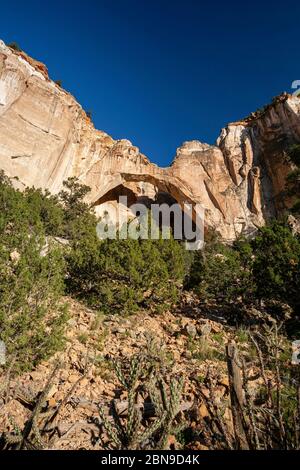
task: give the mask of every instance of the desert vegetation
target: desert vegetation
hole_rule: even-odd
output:
[[[69,429],[61,429],[60,419],[73,405],[74,411],[80,400],[76,395],[82,381],[96,384],[96,377],[100,374],[102,382],[118,384],[118,399],[93,396],[94,413],[79,423],[89,439],[88,448],[146,449],[169,448],[256,449],[299,449],[299,371],[291,362],[291,343],[299,333],[300,239],[285,217],[259,229],[252,239],[239,238],[231,245],[222,243],[215,233],[208,234],[205,249],[192,254],[185,251],[181,243],[174,240],[99,240],[96,231],[97,217],[84,201],[89,189],[74,178],[67,180],[58,196],[31,187],[20,193],[2,172],[0,178],[0,338],[6,344],[6,362],[2,365],[0,419],[3,423],[1,446],[7,449],[55,448],[68,440],[78,424],[68,418]],[[76,370],[76,378],[62,396],[49,402],[49,391],[63,370],[62,363],[74,341],[75,334],[77,346],[86,359],[73,360],[70,374]],[[153,342],[139,343],[134,331],[153,318],[164,326],[162,336],[171,349],[164,354],[164,346],[153,348]],[[34,372],[47,363],[47,380],[29,399],[25,391],[18,393],[19,382]],[[299,149],[293,146],[289,156],[297,167],[289,177],[287,184],[293,195],[298,194]],[[20,425],[6,409],[12,400],[18,400],[29,412]],[[83,311],[83,318],[92,318],[88,326],[82,320],[77,324],[67,307],[73,303]],[[121,347],[131,341],[134,353],[130,360],[120,353]],[[186,366],[187,374],[179,367],[180,361]],[[119,345],[111,354],[116,337]],[[297,200],[292,211],[297,214]],[[172,314],[172,322],[165,321]],[[139,335],[146,337],[146,330]]]
[[[284,338],[275,324],[264,328],[264,333],[249,333],[249,340],[253,347],[252,353],[245,346],[245,342],[229,340],[224,352],[224,366],[225,374],[210,364],[204,375],[194,378],[194,401],[184,400],[185,376],[178,374],[159,349],[150,345],[126,360],[118,359],[110,362],[110,369],[118,386],[120,398],[109,400],[99,395],[95,400],[83,402],[94,412],[83,421],[77,418],[81,402],[80,395],[75,395],[91,366],[87,359],[77,380],[54,407],[49,405],[48,395],[63,364],[57,362],[49,373],[44,388],[37,396],[28,397],[24,392],[17,397],[29,406],[28,418],[22,427],[9,416],[10,430],[1,434],[0,446],[4,449],[43,449],[64,448],[64,443],[76,439],[75,433],[83,432],[90,449],[198,449],[250,449],[254,450],[273,449],[299,449],[299,387],[295,386],[299,378],[298,370],[287,367],[287,358],[283,353]],[[60,420],[70,405],[72,420],[63,428]]]

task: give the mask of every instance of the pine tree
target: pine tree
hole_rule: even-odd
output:
[[[61,301],[64,283],[64,262],[62,254],[57,248],[48,246],[45,253],[46,241],[43,223],[39,216],[39,211],[34,212],[32,204],[28,202],[27,196],[14,189],[7,178],[2,174],[0,178],[0,338],[6,345],[8,357],[15,356],[14,367],[19,370],[25,370],[31,368],[44,358],[48,357],[63,345],[63,327],[66,320],[66,314]]]

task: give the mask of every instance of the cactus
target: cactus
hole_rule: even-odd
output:
[[[125,374],[121,365],[119,362],[114,362],[114,366],[115,372],[121,384],[128,393],[127,414],[126,421],[119,413],[114,405],[112,414],[113,422],[107,417],[102,406],[98,408],[102,425],[111,441],[109,445],[121,449],[164,449],[167,445],[168,437],[172,434],[177,434],[183,425],[176,420],[180,410],[180,403],[183,385],[183,379],[171,378],[169,383],[159,374],[154,374],[152,368],[152,364],[145,356],[137,355],[131,359],[128,372]],[[142,392],[148,394],[155,411],[154,419],[151,421],[147,417],[143,415],[137,403],[138,395]]]

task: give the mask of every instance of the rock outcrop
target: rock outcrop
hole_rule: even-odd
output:
[[[0,41],[0,166],[20,187],[31,186],[46,188],[53,192],[60,191],[64,179],[75,175],[84,183],[90,186],[89,202],[101,208],[105,203],[117,201],[117,195],[130,193],[136,201],[145,198],[155,199],[160,194],[166,194],[181,204],[190,202],[203,204],[206,212],[205,220],[208,227],[213,227],[227,240],[231,240],[241,233],[249,233],[273,216],[284,210],[291,203],[284,194],[286,174],[291,170],[284,154],[291,143],[300,141],[300,98],[285,94],[275,99],[271,105],[240,122],[232,123],[222,130],[215,146],[193,141],[184,143],[178,150],[172,165],[167,168],[161,168],[153,164],[139,150],[127,140],[115,140],[106,133],[95,129],[90,119],[75,98],[50,79],[46,67],[23,53],[15,51]]]

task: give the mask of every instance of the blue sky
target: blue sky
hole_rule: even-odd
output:
[[[284,91],[290,91],[291,82],[300,78],[299,41],[300,3],[294,2],[249,1],[205,2],[194,0],[84,0],[43,0],[15,0],[11,2],[1,2],[0,37],[6,42],[15,41],[29,54],[47,64],[51,78],[62,80],[63,87],[72,92],[85,109],[92,111],[95,126],[117,138],[128,138],[154,162],[166,166],[171,162],[179,145],[184,141],[194,139],[214,144],[221,128],[227,123],[243,117],[270,101],[272,97]]]

